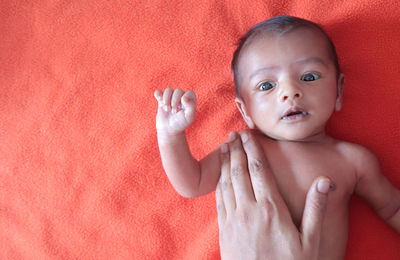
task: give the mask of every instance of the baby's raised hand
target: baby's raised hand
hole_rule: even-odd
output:
[[[195,93],[191,90],[185,92],[180,89],[175,89],[167,88],[163,93],[160,89],[155,91],[154,95],[158,102],[158,110],[156,120],[156,125],[158,134],[174,135],[182,133],[189,125],[193,123],[195,117],[196,103],[196,97]]]

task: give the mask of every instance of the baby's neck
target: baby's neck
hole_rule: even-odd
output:
[[[330,136],[325,133],[325,131],[323,131],[309,136],[303,139],[289,140],[273,138],[268,136],[270,139],[281,142],[285,142],[302,143],[329,143],[333,141],[334,139]]]

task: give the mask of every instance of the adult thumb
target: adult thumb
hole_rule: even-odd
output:
[[[301,230],[303,249],[313,251],[312,255],[316,256],[312,259],[317,259],[321,236],[324,219],[327,206],[328,202],[328,194],[334,189],[334,185],[329,178],[325,177],[318,177],[313,183],[310,188],[307,194],[303,215],[301,227]]]

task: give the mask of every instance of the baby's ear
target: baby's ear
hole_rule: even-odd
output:
[[[336,111],[340,111],[342,106],[343,92],[345,80],[345,75],[342,73],[341,72],[338,78],[337,85],[337,96],[336,100],[335,109]]]
[[[248,113],[248,112],[243,100],[240,98],[236,97],[235,100],[236,105],[242,116],[247,125],[250,129],[254,129],[255,127],[255,125],[253,121]]]
[[[234,82],[234,73],[232,70],[230,74],[232,82]]]

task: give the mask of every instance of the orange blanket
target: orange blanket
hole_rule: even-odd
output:
[[[214,194],[195,199],[183,199],[174,192],[162,169],[156,143],[155,118],[157,104],[152,95],[155,89],[171,87],[196,90],[199,100],[197,118],[189,133],[189,139],[194,155],[202,157],[226,138],[229,131],[245,128],[233,102],[234,92],[230,78],[230,62],[238,37],[254,24],[274,15],[287,14],[307,18],[322,24],[335,41],[343,70],[347,76],[343,110],[335,115],[329,123],[328,131],[336,137],[363,144],[375,152],[381,161],[383,172],[396,186],[400,188],[400,115],[399,28],[400,8],[397,0],[312,1],[210,1],[111,1],[101,0],[79,1],[19,1],[0,2],[0,259],[219,259],[218,236]],[[400,259],[400,236],[382,222],[363,201],[354,198],[351,203],[350,229],[347,259]]]

